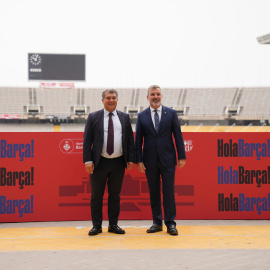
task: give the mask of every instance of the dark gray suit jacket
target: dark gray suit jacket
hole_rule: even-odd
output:
[[[97,111],[89,114],[85,128],[84,132],[83,155],[83,162],[93,161],[95,167],[98,166],[102,151],[104,138],[104,109]],[[129,115],[123,112],[117,110],[117,114],[119,118],[120,122],[122,126],[122,139],[123,155],[125,160],[125,164],[128,162],[135,162],[135,157],[134,140],[133,133],[130,121]]]

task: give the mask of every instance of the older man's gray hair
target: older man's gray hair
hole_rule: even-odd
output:
[[[114,89],[108,89],[102,92],[102,99],[106,98],[105,97],[105,93],[116,94],[116,95],[118,99],[118,92]]]
[[[150,91],[153,89],[160,89],[161,92],[161,88],[157,85],[152,85],[148,88],[147,95],[148,96]]]

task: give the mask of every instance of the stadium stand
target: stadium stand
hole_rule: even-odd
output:
[[[186,113],[189,115],[197,115],[219,116],[224,115],[226,108],[231,104],[236,91],[237,90],[233,88],[231,89],[187,89],[185,104],[186,108],[187,108]]]
[[[270,92],[269,88],[245,88],[242,94],[241,100],[239,101],[239,105],[241,109],[240,116],[241,114],[243,119],[244,118],[250,119],[251,117],[254,119],[259,119],[264,118],[269,119],[270,109]]]
[[[106,89],[85,89],[85,93],[83,102],[84,102],[85,105],[89,107],[89,112],[92,112],[100,109],[104,106],[103,105],[101,101],[102,97],[101,96],[102,92]]]
[[[5,88],[1,87],[0,90],[0,114],[18,114],[22,116],[27,113],[26,112],[26,107],[29,103],[29,93],[28,95],[29,89],[27,88]]]
[[[40,115],[44,116],[47,115],[57,116],[68,117],[74,113],[74,108],[77,101],[77,89],[57,89],[57,91],[54,90],[56,89],[35,89],[37,99],[36,104],[40,109]]]
[[[237,126],[245,126],[245,131],[259,131],[266,130],[269,125],[270,119],[270,88],[266,87],[262,88],[163,88],[163,104],[175,109],[186,132],[191,125],[197,126],[192,131],[200,131],[207,130],[212,132],[223,131],[238,131]],[[10,123],[15,120],[27,123],[42,123],[46,122],[53,123],[77,123],[84,124],[89,113],[103,108],[102,99],[101,95],[106,88],[20,88],[2,87],[0,90],[0,123]],[[126,112],[130,114],[133,124],[135,124],[138,113],[149,106],[147,99],[147,88],[130,88],[128,89],[118,89],[119,96],[118,109]],[[223,126],[228,128],[221,128]]]

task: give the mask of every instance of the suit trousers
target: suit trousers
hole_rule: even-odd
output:
[[[106,184],[107,182],[108,190],[108,217],[110,225],[115,225],[118,223],[118,219],[120,212],[120,194],[122,186],[124,176],[125,172],[125,163],[124,158],[122,155],[121,157],[110,159],[102,157],[101,158],[98,165],[94,170],[93,174],[90,175],[91,191],[91,210],[92,222],[94,226],[102,226],[103,215],[102,211],[103,205],[103,198],[105,190]]]
[[[150,194],[150,198],[153,220],[154,224],[162,225],[162,218],[161,195],[161,177],[162,179],[163,203],[164,213],[164,217],[165,225],[168,226],[172,225],[176,225],[174,220],[176,216],[175,190],[175,166],[167,168],[163,167],[159,160],[158,160],[156,164],[153,168],[146,168],[146,175]]]

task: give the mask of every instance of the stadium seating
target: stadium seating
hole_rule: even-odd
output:
[[[187,89],[187,93],[185,102],[185,106],[189,109],[187,114],[194,115],[223,115],[227,106],[231,105],[236,90],[235,88],[227,89]]]
[[[76,103],[77,101],[77,89],[63,89],[59,88],[61,89],[36,89],[37,103],[38,106],[40,106],[41,114],[59,116],[69,116],[73,113],[72,109]]]
[[[8,88],[0,87],[0,114],[17,114],[22,115],[26,114],[26,107],[29,103],[29,89],[27,88]]]
[[[267,117],[267,115],[269,120],[270,108],[270,89],[268,88],[245,88],[242,94],[242,97],[239,103],[240,107],[242,108],[241,115],[248,116],[258,117],[262,116]]]
[[[263,88],[163,88],[163,104],[176,110],[180,119],[187,121],[196,120],[200,121],[213,120],[226,120],[231,119],[236,120],[254,120],[261,121],[262,125],[266,120],[269,126],[270,116],[270,88]],[[48,89],[40,88],[20,88],[2,87],[0,90],[0,115],[2,120],[4,115],[18,114],[21,119],[34,118],[45,119],[50,117],[57,118],[79,118],[86,119],[88,114],[99,109],[103,108],[102,100],[102,93],[106,88],[52,88]],[[149,106],[147,99],[147,88],[129,88],[127,89],[117,89],[119,94],[118,109],[129,113],[132,117],[136,117],[138,113]],[[214,130],[219,130],[216,126]]]

